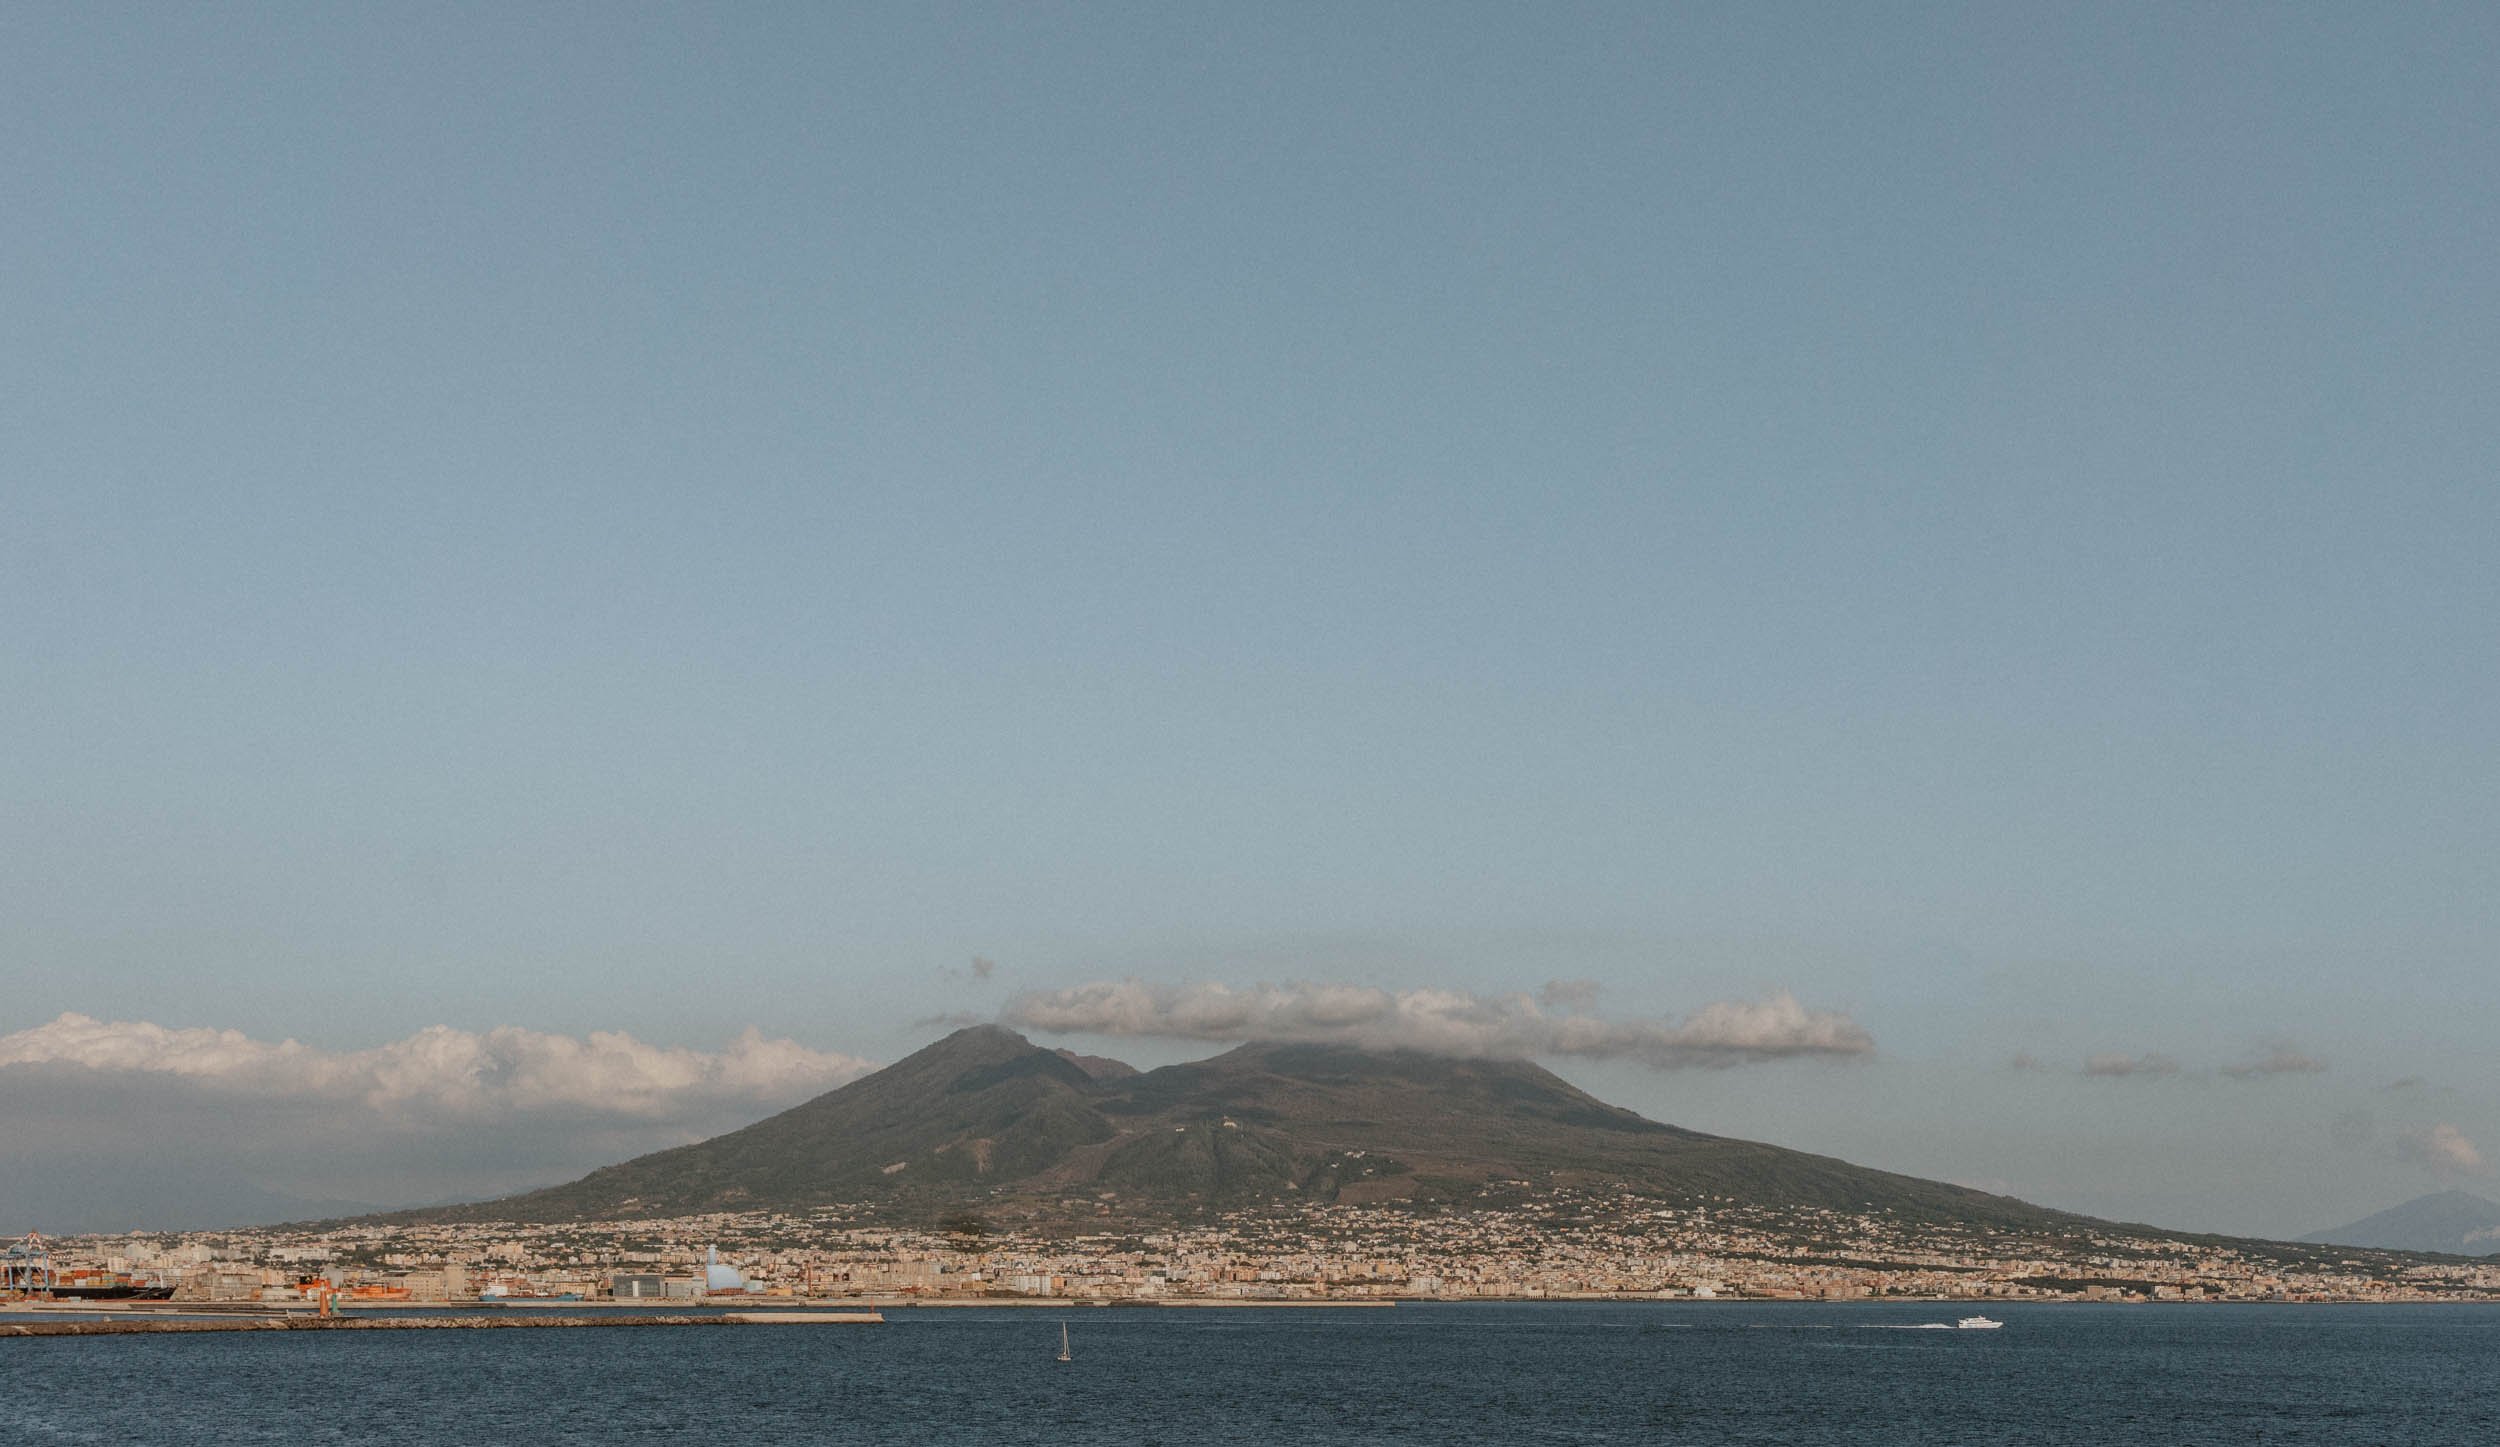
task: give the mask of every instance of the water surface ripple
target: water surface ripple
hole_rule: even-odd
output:
[[[900,1309],[883,1326],[147,1336],[0,1341],[0,1442],[38,1444],[463,1444],[746,1440],[760,1443],[1105,1444],[1144,1447],[1247,1443],[1999,1444],[2491,1444],[2500,1441],[2500,1306],[1996,1306],[2001,1332],[1894,1330],[1961,1314],[1936,1304],[1661,1304],[1403,1305],[1392,1310]],[[1077,1359],[1054,1362],[1064,1316]]]

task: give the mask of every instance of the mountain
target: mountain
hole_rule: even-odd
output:
[[[1499,1199],[1554,1185],[1620,1185],[1659,1198],[1728,1197],[1759,1204],[1886,1210],[1910,1219],[2041,1228],[2072,1226],[2079,1219],[1980,1191],[1858,1167],[1839,1160],[1680,1129],[1604,1103],[1528,1061],[1460,1059],[1324,1045],[1249,1044],[1212,1059],[1147,1071],[1037,1047],[1005,1028],[978,1026],[959,1031],[885,1069],[736,1132],[603,1168],[571,1183],[490,1202],[398,1213],[397,1220],[581,1220],[853,1204],[931,1219],[972,1208],[1027,1214],[1106,1209],[1148,1216],[1287,1200],[1466,1202]]]
[[[138,1158],[110,1153],[35,1152],[0,1155],[0,1220],[16,1231],[36,1227],[48,1233],[218,1229],[256,1223],[349,1215],[380,1209],[373,1203],[306,1197],[268,1188],[231,1166],[204,1155]]]
[[[2500,1204],[2460,1190],[2450,1190],[2423,1196],[2341,1227],[2302,1238],[2305,1242],[2462,1255],[2500,1255]]]
[[[1098,1080],[1127,1078],[1140,1073],[1135,1067],[1121,1061],[1100,1056],[1084,1055],[1062,1048],[1052,1052],[1083,1070],[1088,1076]]]

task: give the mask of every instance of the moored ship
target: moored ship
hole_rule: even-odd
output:
[[[173,1286],[118,1271],[91,1269],[72,1269],[54,1273],[48,1292],[55,1300],[102,1301],[150,1301],[171,1299]]]

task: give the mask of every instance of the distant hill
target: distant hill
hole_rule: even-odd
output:
[[[381,1209],[374,1203],[305,1197],[269,1189],[219,1161],[196,1157],[139,1159],[116,1154],[40,1152],[0,1156],[0,1230],[13,1233],[36,1228],[50,1234],[152,1230],[210,1230],[256,1223],[358,1214]]]
[[[2468,1255],[2500,1255],[2500,1204],[2461,1190],[2450,1190],[2423,1196],[2341,1227],[2302,1238],[2305,1242],[2408,1251]]]
[[[1106,1206],[1126,1214],[1171,1214],[1273,1201],[1482,1201],[1563,1185],[1614,1185],[1662,1198],[1727,1197],[1757,1204],[1884,1210],[1909,1219],[2056,1230],[2082,1224],[2081,1219],[1976,1190],[1858,1167],[1839,1160],[1680,1129],[1602,1102],[1526,1060],[1469,1060],[1318,1045],[1247,1045],[1212,1059],[1139,1073],[1115,1062],[1039,1048],[1009,1030],[985,1025],[958,1031],[894,1065],[739,1131],[600,1169],[574,1182],[495,1201],[396,1214],[400,1220],[581,1220],[861,1203],[929,1217],[976,1207],[1019,1214]]]

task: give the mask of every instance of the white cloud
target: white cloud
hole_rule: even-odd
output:
[[[2321,1073],[2329,1069],[2325,1062],[2300,1050],[2289,1043],[2278,1042],[2269,1046],[2262,1052],[2240,1062],[2221,1067],[2221,1074],[2231,1078],[2248,1079],[2290,1074],[2310,1074]]]
[[[821,1052],[750,1028],[718,1053],[652,1045],[617,1031],[577,1037],[506,1026],[478,1033],[438,1025],[370,1050],[328,1051],[288,1039],[269,1043],[230,1029],[172,1028],[144,1021],[104,1021],[69,1012],[46,1024],[0,1037],[0,1072],[46,1067],[180,1082],[200,1091],[238,1097],[357,1106],[398,1124],[455,1123],[553,1112],[653,1122],[680,1119],[734,1104],[779,1106],[850,1080],[873,1067],[857,1057]]]
[[[2159,1053],[2132,1055],[2121,1053],[2099,1053],[2086,1058],[2082,1072],[2085,1076],[2095,1078],[2118,1078],[2134,1076],[2165,1076],[2177,1074],[2181,1068],[2177,1060]]]
[[[225,1029],[182,1028],[69,1014],[0,1039],[0,1216],[65,1231],[108,1222],[183,1225],[335,1214],[338,1203],[409,1204],[504,1194],[737,1128],[865,1073],[872,1063],[749,1030],[715,1052],[654,1045],[615,1031],[573,1037],[508,1026],[479,1033],[437,1026],[367,1050],[334,1050]]]
[[[2492,1173],[2480,1149],[2455,1125],[2443,1122],[2426,1127],[2413,1127],[2396,1132],[2395,1149],[2400,1158],[2425,1167],[2442,1176],[2484,1176]]]
[[[1392,991],[1343,984],[1292,982],[1235,988],[1216,983],[1172,988],[1127,978],[1020,996],[1003,1011],[1007,1023],[1037,1031],[1220,1041],[1335,1042],[1463,1056],[1557,1056],[1636,1060],[1658,1069],[1723,1067],[1786,1058],[1859,1058],[1875,1050],[1870,1033],[1843,1013],[1806,1008],[1785,990],[1756,1001],[1714,1001],[1680,1020],[1646,1019],[1611,1021],[1583,1014],[1552,1015],[1527,993],[1491,996],[1438,988]]]

